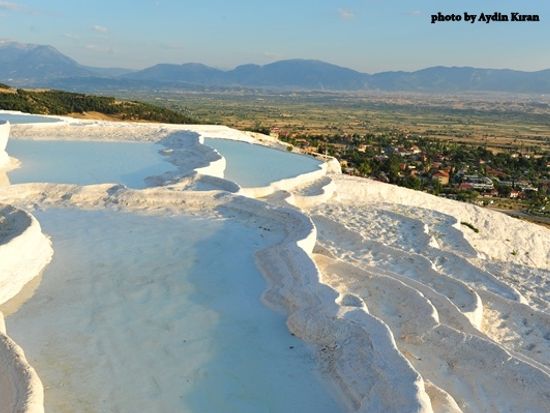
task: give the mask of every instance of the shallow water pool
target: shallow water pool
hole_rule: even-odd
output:
[[[59,122],[59,119],[36,115],[12,114],[4,113],[0,112],[0,122],[4,121],[8,121],[12,124],[17,124],[38,123],[50,123]]]
[[[289,413],[332,413],[342,411],[322,383],[312,354],[307,347],[287,330],[284,316],[265,307],[259,299],[267,285],[255,265],[253,252],[279,240],[280,233],[258,229],[259,223],[246,225],[234,219],[205,219],[183,216],[161,217],[109,211],[83,211],[71,209],[51,209],[35,213],[46,233],[52,236],[55,254],[33,296],[6,320],[10,334],[22,348],[44,383],[46,411],[63,413],[77,411],[110,412]]]
[[[162,145],[150,143],[71,141],[38,141],[19,139],[8,140],[7,151],[9,155],[21,161],[21,167],[8,172],[8,178],[12,184],[36,182],[62,183],[84,185],[104,183],[120,183],[132,188],[140,189],[147,186],[144,178],[159,175],[175,168],[159,154]]]
[[[297,176],[301,174],[318,170],[322,162],[310,157],[286,152],[254,144],[231,140],[215,138],[205,138],[205,144],[217,150],[227,161],[225,173],[225,178],[237,183],[242,187],[256,187],[267,186],[276,181]]]

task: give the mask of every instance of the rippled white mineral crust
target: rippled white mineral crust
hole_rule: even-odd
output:
[[[10,126],[9,122],[0,122],[0,168],[4,167],[8,164],[9,160],[8,153],[7,155],[6,148],[10,131]]]
[[[53,253],[50,241],[42,232],[39,223],[31,214],[7,205],[0,204],[0,304],[4,303],[13,297],[32,279],[37,276],[50,261]],[[35,371],[28,362],[23,351],[7,334],[3,315],[0,311],[0,411],[7,412],[43,413],[44,409],[43,404],[43,389],[41,381]],[[9,169],[16,163],[11,161],[6,151],[10,130],[9,122],[0,123],[0,169]],[[0,175],[5,172],[0,171]]]
[[[8,206],[2,206],[0,210],[0,305],[16,295],[26,283],[38,275],[51,259],[53,252],[49,239],[42,233],[39,223],[33,216],[21,210]],[[43,390],[41,382],[36,373],[26,360],[23,350],[8,337],[4,324],[2,312],[0,312],[0,379],[0,396],[2,412],[18,412],[39,413],[43,412]]]
[[[472,206],[368,180],[329,174],[339,170],[330,163],[321,171],[247,193],[223,178],[223,158],[214,151],[192,146],[173,151],[181,162],[180,174],[185,175],[185,160],[193,160],[193,171],[178,183],[171,182],[168,187],[133,191],[120,186],[100,185],[81,187],[70,185],[26,184],[0,190],[0,201],[20,206],[70,206],[88,208],[115,207],[127,210],[205,212],[221,207],[230,208],[238,219],[246,220],[259,215],[284,229],[287,237],[279,244],[257,253],[258,264],[270,283],[263,299],[270,305],[286,311],[291,331],[318,349],[322,365],[352,411],[371,412],[421,412],[550,411],[550,323],[548,303],[550,275],[550,235],[546,229]],[[215,137],[251,141],[253,137],[225,127],[130,124],[66,120],[62,125],[16,125],[15,134],[40,139],[52,138],[71,139],[77,129],[91,139],[156,141],[182,131],[193,132],[199,137]],[[273,194],[272,202],[299,206],[306,211],[279,207],[224,191],[202,192],[181,191],[190,181],[202,179],[218,187],[249,196]],[[481,230],[476,234],[459,223],[468,222]]]

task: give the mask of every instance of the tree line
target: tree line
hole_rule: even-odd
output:
[[[159,107],[146,103],[135,101],[119,100],[113,97],[98,96],[54,90],[47,90],[43,91],[18,89],[14,92],[13,89],[4,92],[0,91],[0,109],[18,111],[37,114],[64,115],[75,113],[96,112],[115,117],[121,120],[142,120],[166,123],[199,123],[188,115],[168,109]],[[0,89],[8,89],[9,86],[0,84]]]

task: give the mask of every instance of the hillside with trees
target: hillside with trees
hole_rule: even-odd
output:
[[[28,113],[54,115],[83,115],[91,113],[99,113],[115,120],[134,121],[148,121],[166,123],[198,123],[187,113],[182,113],[150,104],[136,101],[120,100],[113,97],[98,96],[54,90],[39,90],[15,89],[0,83],[0,109],[19,111]]]

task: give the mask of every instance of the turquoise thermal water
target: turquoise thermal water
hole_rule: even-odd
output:
[[[104,183],[120,183],[132,188],[140,189],[146,187],[145,178],[161,174],[174,169],[173,165],[163,160],[163,156],[158,153],[162,146],[151,143],[70,141],[37,141],[16,139],[8,141],[7,150],[8,154],[21,162],[21,167],[8,172],[9,179],[12,184],[36,182],[62,183],[84,185]]]
[[[59,119],[35,115],[11,114],[0,112],[0,122],[4,121],[8,121],[12,124],[40,123],[48,123],[59,122]]]
[[[238,413],[332,413],[342,411],[322,382],[312,352],[286,329],[285,316],[266,308],[260,298],[267,285],[255,265],[254,252],[280,240],[278,231],[265,231],[257,224],[245,224],[235,219],[204,219],[182,215],[159,216],[107,211],[84,211],[73,209],[49,209],[35,212],[45,232],[52,237],[55,254],[33,296],[7,319],[9,333],[22,348],[44,382],[46,411],[60,413],[77,411]]]
[[[302,174],[318,170],[322,162],[310,157],[286,152],[254,144],[231,140],[215,138],[205,138],[205,144],[217,150],[226,160],[225,178],[235,182],[242,187],[256,187],[267,186],[273,182],[283,179],[294,177]]]

